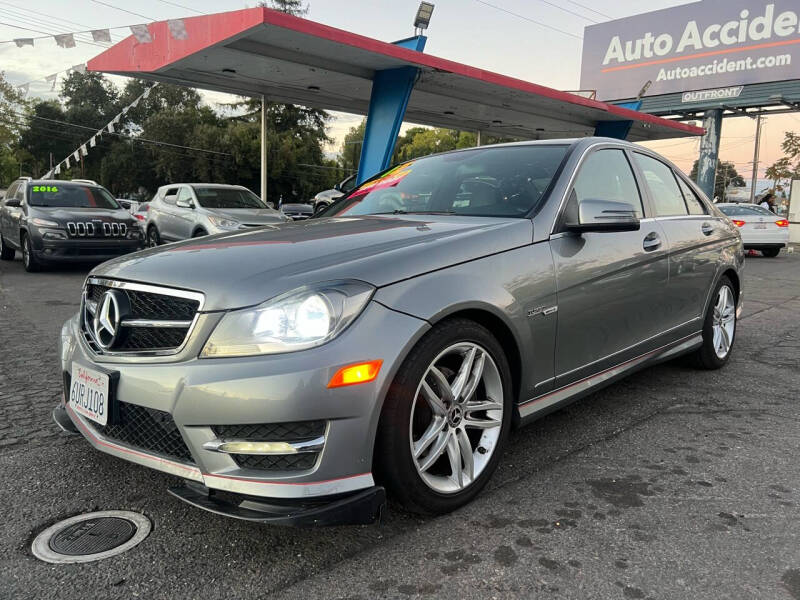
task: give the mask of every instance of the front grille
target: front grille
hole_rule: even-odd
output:
[[[124,315],[120,315],[119,333],[106,351],[128,353],[166,352],[175,351],[185,342],[200,306],[200,301],[194,297],[187,298],[180,295],[170,295],[168,288],[162,293],[146,290],[136,284],[125,283],[118,287],[106,284],[105,280],[94,280],[90,279],[85,288],[86,301],[83,323],[84,337],[95,352],[103,352],[92,332],[93,318],[91,307],[99,307],[107,290],[114,289],[125,297],[130,308]],[[148,323],[125,325],[126,321],[180,321],[179,326],[166,327]]]
[[[265,441],[303,441],[317,438],[323,436],[325,431],[326,421],[321,420],[308,421],[262,424],[220,425],[211,428],[219,438]]]
[[[112,222],[103,222],[99,221],[77,222],[70,222],[66,223],[67,232],[70,237],[77,238],[123,238],[127,235],[128,227],[126,223]]]
[[[174,421],[169,413],[124,402],[118,402],[118,417],[117,422],[104,426],[91,422],[90,423],[100,434],[107,438],[112,439],[145,451],[173,458],[185,463],[194,464],[193,458]]]
[[[278,442],[278,441],[295,442],[307,441],[324,436],[327,422],[323,420],[258,424],[219,425],[211,427],[216,436],[225,439],[250,440]],[[268,471],[294,471],[307,470],[313,468],[319,456],[319,452],[308,452],[304,453],[281,455],[256,455],[238,454],[230,455],[240,468]]]
[[[300,453],[302,454],[284,455],[232,455],[235,461],[240,468],[244,468],[269,471],[290,471],[307,470],[313,468],[317,461],[318,453]]]

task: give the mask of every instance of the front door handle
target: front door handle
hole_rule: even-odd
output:
[[[711,224],[706,222],[702,224],[701,229],[702,233],[707,236],[711,235],[713,233],[714,229],[714,228]]]
[[[648,252],[653,251],[657,249],[661,246],[661,239],[657,232],[651,232],[643,239],[643,249]]]

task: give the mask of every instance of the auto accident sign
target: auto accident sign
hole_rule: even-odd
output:
[[[648,96],[703,90],[733,88],[747,84],[800,79],[800,0],[703,0],[694,3],[590,26],[585,29],[581,77],[581,89],[595,89],[599,100],[618,100],[635,98],[647,81],[652,81]]]

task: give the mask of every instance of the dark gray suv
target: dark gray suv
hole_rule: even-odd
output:
[[[137,221],[129,212],[122,208],[105,188],[92,183],[20,178],[10,186],[0,204],[0,259],[12,261],[18,249],[22,252],[25,269],[30,272],[39,270],[45,264],[58,262],[103,261],[137,250],[143,246],[143,237]]]

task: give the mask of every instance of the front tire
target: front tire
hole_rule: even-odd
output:
[[[161,244],[161,240],[157,228],[152,224],[148,229],[147,234],[147,246],[151,248],[157,247]]]
[[[21,244],[22,248],[23,262],[24,267],[27,272],[37,272],[41,269],[41,265],[33,253],[32,245],[30,238],[27,234],[22,234]]]
[[[486,484],[497,466],[510,429],[513,398],[510,368],[502,347],[484,326],[466,319],[454,319],[438,324],[421,339],[405,360],[393,382],[383,407],[376,442],[375,464],[377,477],[409,511],[426,514],[440,514],[452,511],[471,501]]]
[[[710,370],[718,369],[726,364],[730,356],[734,343],[737,323],[736,310],[736,296],[735,289],[728,276],[723,276],[716,286],[704,320],[703,333],[703,344],[692,356],[697,367]]]
[[[15,257],[15,250],[4,242],[2,235],[0,233],[0,260],[9,261],[13,260]]]
[[[206,236],[209,234],[203,229],[199,229],[192,233],[192,238],[197,238]]]

